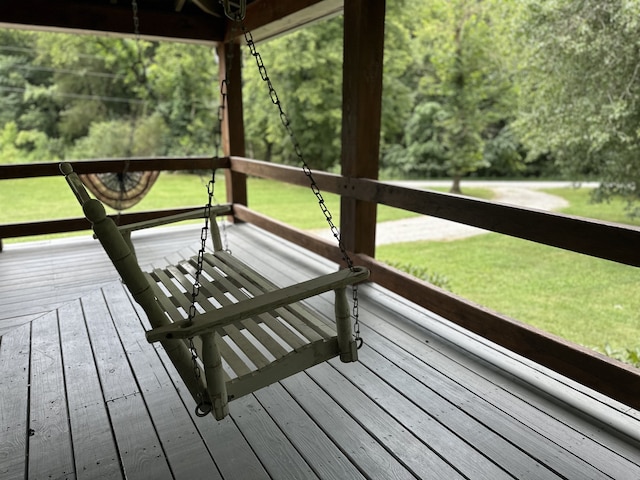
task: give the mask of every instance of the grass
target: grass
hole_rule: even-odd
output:
[[[640,226],[640,218],[633,219],[627,216],[625,209],[626,203],[620,199],[614,199],[609,202],[599,203],[592,203],[590,193],[592,189],[580,188],[556,188],[552,189],[542,190],[547,193],[557,195],[562,197],[569,202],[569,206],[561,211],[563,213],[607,221],[637,226]]]
[[[637,269],[631,267],[497,234],[487,234],[466,239],[447,242],[413,242],[378,247],[376,256],[384,261],[399,263],[408,262],[445,275],[453,292],[474,302],[572,341],[608,353],[637,350],[640,345],[640,297],[638,290]],[[624,216],[623,204],[592,204],[587,189],[552,189],[547,192],[564,197],[571,203],[566,212],[574,215],[639,225],[639,220],[632,221]]]
[[[2,182],[0,192],[0,203],[12,207],[3,209],[0,219],[0,223],[9,223],[81,216],[81,210],[62,177],[48,177],[35,179],[6,180]],[[257,178],[248,178],[249,206],[260,212],[302,229],[321,229],[327,226],[326,221],[319,207],[317,199],[310,189]],[[143,201],[128,211],[153,210],[206,204],[207,199],[206,185],[209,179],[205,176],[182,174],[169,174],[163,173]],[[416,214],[385,206],[380,206],[378,212],[379,221],[386,221],[415,216]],[[334,223],[339,224],[339,199],[337,195],[325,193],[324,196],[327,206],[334,216]],[[226,200],[224,177],[218,176],[215,185],[215,197],[220,203]],[[32,237],[18,240],[26,241],[35,239]]]

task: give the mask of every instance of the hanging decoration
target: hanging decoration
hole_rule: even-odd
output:
[[[129,172],[129,161],[127,160],[121,172],[83,174],[78,175],[88,189],[103,203],[119,212],[128,209],[140,202],[152,187],[159,175],[160,171]],[[140,44],[140,32],[137,0],[132,0],[132,10],[135,40],[137,55],[137,64],[142,70],[140,75],[136,74],[137,78],[142,78],[142,85],[148,89],[145,65]],[[129,140],[129,150],[133,148],[135,128],[135,122],[132,118]]]
[[[81,179],[86,186],[101,202],[118,211],[125,210],[139,203],[152,187],[159,175],[160,171],[151,171],[131,172],[125,171],[116,173],[101,173],[85,174],[79,175]]]

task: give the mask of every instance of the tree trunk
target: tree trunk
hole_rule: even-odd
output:
[[[461,182],[461,176],[459,175],[454,175],[453,177],[453,181],[450,189],[450,193],[458,194],[462,193],[460,184]]]

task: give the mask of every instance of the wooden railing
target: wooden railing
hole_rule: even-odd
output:
[[[373,180],[349,178],[323,172],[314,172],[314,178],[322,191],[433,216],[536,242],[633,266],[640,266],[640,228],[512,206],[448,194],[405,188]],[[372,271],[371,280],[467,329],[506,348],[630,406],[640,410],[640,374],[639,370],[497,313],[392,268],[370,256],[354,253],[354,262],[366,266]],[[299,185],[308,185],[308,179],[300,169],[237,157],[217,159],[206,158],[190,159],[136,159],[127,161],[129,170],[183,170],[227,168],[237,177],[245,175],[272,179]],[[230,198],[234,219],[251,223],[330,259],[341,262],[343,258],[337,245],[255,212]],[[7,225],[0,225],[0,238],[88,228],[83,219],[65,219]],[[58,175],[57,164],[49,164],[0,166],[0,179]],[[124,160],[74,163],[74,168],[81,173],[119,171],[124,167]],[[127,223],[185,210],[185,209],[124,215],[120,221]]]
[[[156,170],[179,171],[209,170],[229,167],[229,158],[191,157],[189,158],[144,158],[85,161],[70,162],[77,173],[102,173],[128,171],[143,171]],[[46,219],[41,221],[0,224],[0,252],[2,248],[2,239],[33,236],[37,235],[65,233],[90,229],[90,223],[83,217],[60,219]],[[58,162],[6,165],[0,165],[0,180],[57,176],[61,175]],[[185,212],[193,209],[192,205],[180,208],[121,214],[118,222],[123,225]]]

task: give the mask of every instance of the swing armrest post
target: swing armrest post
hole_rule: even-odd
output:
[[[351,314],[350,315],[349,305],[346,293],[346,287],[335,288],[335,310],[336,328],[338,343],[340,354],[340,359],[343,363],[354,362],[358,360],[357,347],[352,335]]]
[[[228,398],[226,384],[223,371],[221,355],[216,342],[215,338],[217,334],[210,332],[201,336],[202,340],[202,357],[209,398],[212,405],[212,411],[216,420],[223,420],[229,412],[228,405]]]
[[[221,239],[220,230],[216,220],[215,214],[213,212],[210,219],[210,233],[214,251],[216,252],[224,250]]]

